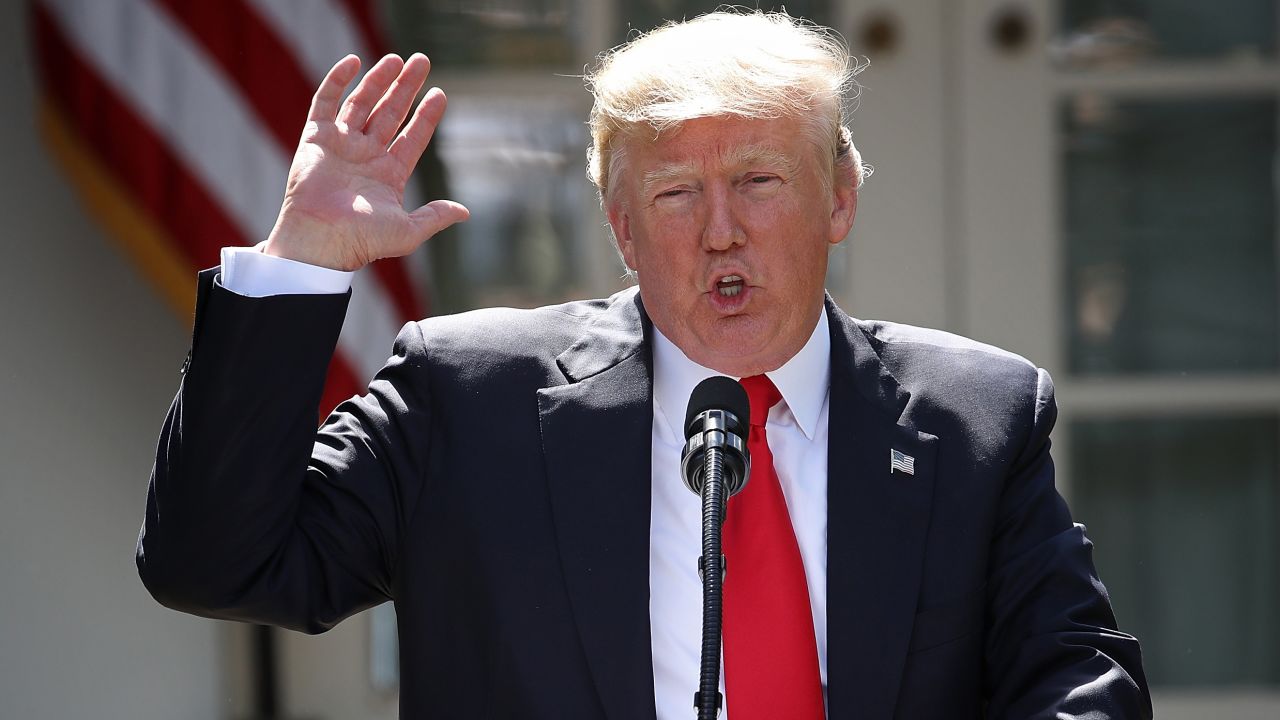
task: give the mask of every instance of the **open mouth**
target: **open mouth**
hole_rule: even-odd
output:
[[[742,290],[744,286],[744,281],[742,277],[738,275],[728,275],[718,281],[715,287],[719,295],[723,297],[733,297],[738,295]]]

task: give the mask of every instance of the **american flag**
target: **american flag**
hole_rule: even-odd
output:
[[[196,270],[217,265],[222,246],[255,244],[266,237],[278,213],[289,165],[315,88],[331,65],[347,53],[356,53],[369,66],[384,50],[371,0],[33,0],[31,22],[40,88],[39,124],[46,142],[91,210],[179,314],[189,318],[194,299]],[[425,301],[414,289],[407,262],[390,259],[356,274],[351,304],[329,372],[322,411],[360,390],[385,360],[401,323],[425,315]]]
[[[891,472],[898,471],[908,475],[914,475],[914,458],[895,449],[891,449]]]

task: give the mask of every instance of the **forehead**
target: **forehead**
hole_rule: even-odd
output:
[[[813,153],[801,122],[791,118],[754,119],[737,117],[713,117],[689,120],[674,130],[663,133],[653,139],[635,138],[628,142],[626,151],[630,174],[644,179],[656,173],[671,171],[709,171],[722,168],[733,169],[743,165],[760,163],[798,166]]]

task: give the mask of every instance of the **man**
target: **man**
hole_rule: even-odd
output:
[[[685,403],[694,384],[713,373],[739,377],[756,395],[757,464],[726,525],[725,684],[730,718],[912,718],[1151,717],[1137,642],[1118,631],[1090,559],[1090,545],[1054,489],[1048,437],[1056,412],[1049,376],[1016,356],[945,333],[851,319],[823,295],[827,251],[852,228],[862,169],[840,110],[852,80],[848,53],[827,34],[782,15],[717,13],[641,36],[606,57],[589,79],[595,96],[589,165],[620,252],[640,287],[609,298],[530,311],[490,310],[409,324],[365,396],[340,405],[316,434],[312,417],[345,306],[350,272],[380,257],[403,254],[468,212],[443,199],[406,213],[401,190],[444,110],[444,94],[431,89],[397,135],[429,67],[425,57],[383,58],[343,102],[359,62],[350,56],[335,66],[316,92],[276,226],[258,249],[226,252],[220,273],[203,273],[190,363],[163,432],[137,555],[141,577],[159,601],[183,611],[320,632],[360,609],[392,599],[400,622],[403,716],[676,718],[691,715],[699,651],[698,506],[676,473]]]

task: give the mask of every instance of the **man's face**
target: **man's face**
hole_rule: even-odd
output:
[[[654,324],[693,361],[728,375],[749,376],[778,368],[808,341],[821,311],[829,245],[842,241],[852,225],[857,200],[853,176],[839,177],[824,186],[823,177],[831,172],[799,121],[787,118],[760,120],[731,117],[693,119],[651,143],[631,139],[625,147],[606,212],[627,266],[638,273],[641,297]]]

